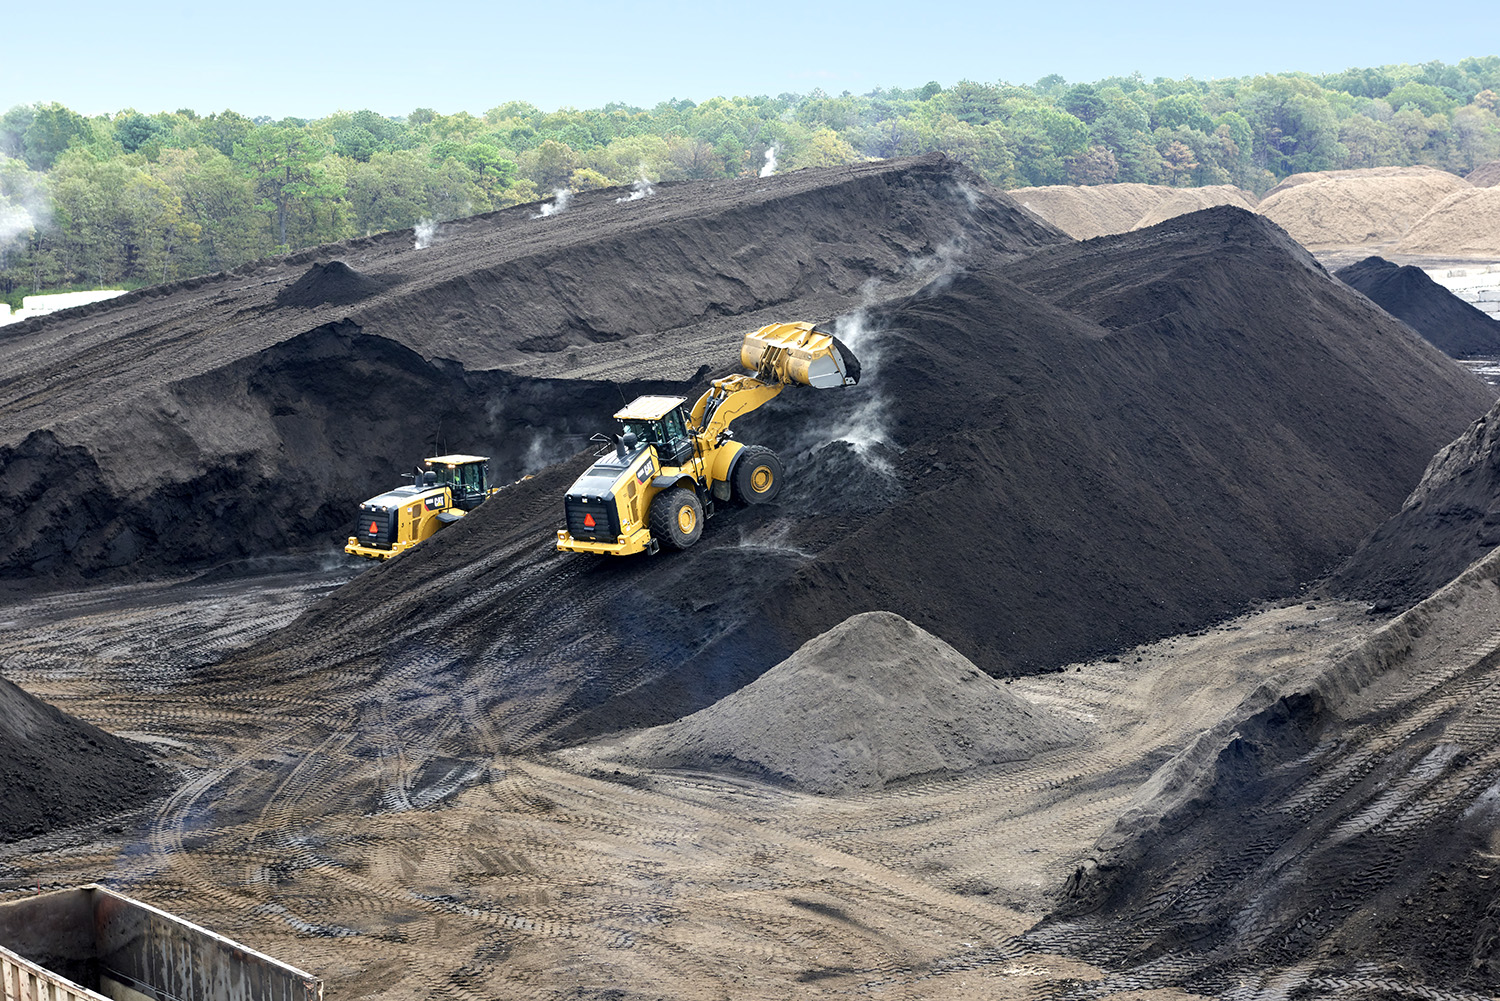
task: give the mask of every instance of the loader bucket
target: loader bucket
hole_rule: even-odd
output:
[[[811,323],[799,322],[769,325],[745,336],[741,356],[741,363],[767,381],[802,384],[816,388],[834,388],[857,384],[860,376],[860,363],[848,347],[831,334],[817,329]]]

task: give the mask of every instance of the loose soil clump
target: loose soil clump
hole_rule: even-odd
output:
[[[342,261],[335,260],[311,266],[303,276],[277,294],[274,306],[310,309],[325,305],[349,305],[377,294],[385,288],[385,283],[360,274]]]
[[[644,732],[602,751],[607,756],[642,767],[738,772],[822,795],[880,789],[904,779],[1029,758],[1041,750],[1066,744],[1080,736],[1076,724],[1015,696],[943,641],[891,612],[870,612],[857,615],[803,645],[797,652],[746,687],[680,721]]]
[[[1394,316],[1406,322],[1446,353],[1455,358],[1500,355],[1500,323],[1432,280],[1424,270],[1414,266],[1399,266],[1376,255],[1334,272],[1335,277],[1368,297]]]
[[[1428,166],[1337,171],[1292,176],[1270,191],[1260,203],[1257,209],[1308,248],[1318,249],[1385,244],[1400,240],[1430,209],[1455,192],[1470,189],[1466,180]],[[1440,251],[1402,250],[1407,253],[1435,253]]]
[[[11,842],[140,806],[164,790],[166,783],[146,749],[66,714],[26,692],[6,679],[0,678],[0,788],[4,788],[4,808],[0,810],[0,842]]]

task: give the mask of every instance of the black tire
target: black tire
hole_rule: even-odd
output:
[[[652,536],[664,546],[677,550],[687,549],[700,538],[703,530],[704,514],[702,505],[694,492],[686,487],[675,487],[660,492],[652,501],[649,512],[649,525]]]
[[[736,499],[745,504],[761,504],[770,502],[779,494],[784,478],[784,469],[777,455],[771,450],[762,446],[752,445],[744,448],[736,460],[731,477],[732,488]]]

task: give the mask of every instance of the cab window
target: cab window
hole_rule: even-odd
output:
[[[664,444],[659,425],[660,421],[640,420],[627,420],[622,422],[622,434],[634,434],[640,443],[656,445]]]
[[[661,420],[664,426],[666,441],[671,442],[678,441],[686,437],[686,432],[681,411],[675,408]]]

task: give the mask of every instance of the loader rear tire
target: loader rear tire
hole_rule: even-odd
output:
[[[674,487],[657,494],[652,501],[649,512],[649,525],[652,536],[668,548],[679,550],[687,549],[700,538],[703,530],[704,514],[701,502],[693,491],[684,487]]]
[[[736,499],[745,504],[761,504],[770,502],[779,494],[784,477],[784,469],[777,455],[767,447],[752,445],[744,448],[737,458],[732,476],[732,485]]]

